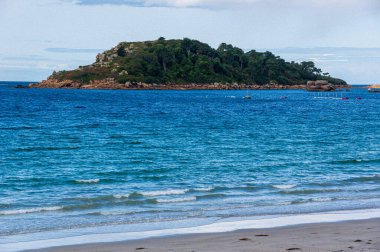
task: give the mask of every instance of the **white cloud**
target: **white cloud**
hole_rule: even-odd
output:
[[[380,69],[380,48],[359,48],[337,47],[316,47],[314,48],[294,48],[272,49],[267,49],[289,61],[311,61],[315,62],[317,67],[322,69],[323,71],[328,72],[335,77],[341,78],[352,84],[367,84],[380,82],[377,69]]]
[[[0,69],[30,69],[53,70],[65,70],[70,68],[69,64],[63,63],[54,62],[42,61],[34,61],[28,60],[24,61],[20,60],[18,61],[2,61],[0,64]]]
[[[45,51],[55,53],[71,53],[69,54],[76,53],[88,53],[92,54],[99,53],[105,51],[105,49],[99,49],[81,48],[46,48]]]

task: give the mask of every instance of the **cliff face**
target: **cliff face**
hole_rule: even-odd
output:
[[[96,62],[87,66],[81,66],[77,69],[70,71],[55,72],[46,80],[30,86],[38,88],[79,88],[88,89],[92,88],[103,89],[273,89],[305,87],[307,81],[321,79],[336,85],[345,85],[345,81],[321,74],[321,70],[315,67],[314,62],[287,62],[269,52],[257,52],[253,50],[246,53],[240,49],[223,43],[215,50],[208,45],[195,40],[186,39],[180,40],[166,40],[161,38],[155,41],[135,42],[123,42],[110,50],[97,55]]]

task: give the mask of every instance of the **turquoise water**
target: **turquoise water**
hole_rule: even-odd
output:
[[[131,91],[20,89],[9,88],[8,83],[1,83],[0,93],[0,237],[49,231],[96,227],[107,227],[121,224],[136,225],[149,225],[160,228],[171,222],[198,225],[226,218],[294,214],[340,210],[380,208],[380,95],[368,93],[360,88],[344,94],[350,100],[314,98],[317,94],[297,90],[287,91],[251,91],[252,100],[241,99],[247,91]]]

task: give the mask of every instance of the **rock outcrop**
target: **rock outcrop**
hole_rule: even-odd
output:
[[[327,92],[332,91],[343,88],[347,88],[347,86],[335,85],[324,80],[319,80],[315,81],[308,81],[306,86],[306,90],[309,91]]]
[[[95,80],[85,84],[79,82],[75,82],[71,80],[66,80],[60,81],[53,79],[45,80],[39,83],[34,83],[29,85],[30,88],[55,88],[78,89],[104,89],[143,90],[244,90],[248,89],[253,90],[264,90],[299,89],[305,89],[306,85],[287,85],[273,84],[257,85],[253,84],[225,83],[212,83],[208,84],[192,83],[171,83],[151,84],[139,82],[127,82],[123,84],[117,83],[113,78],[109,78],[102,80]]]

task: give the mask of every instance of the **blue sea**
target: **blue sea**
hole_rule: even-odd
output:
[[[20,83],[0,82],[0,245],[12,242],[29,241],[43,234],[75,235],[110,231],[122,228],[128,231],[158,230],[170,227],[195,227],[230,219],[260,218],[264,216],[281,216],[345,210],[380,209],[380,94],[368,93],[366,89],[353,89],[349,92],[324,94],[310,93],[300,90],[250,91],[251,100],[242,99],[247,91],[153,91],[34,89],[18,89],[10,87]]]

